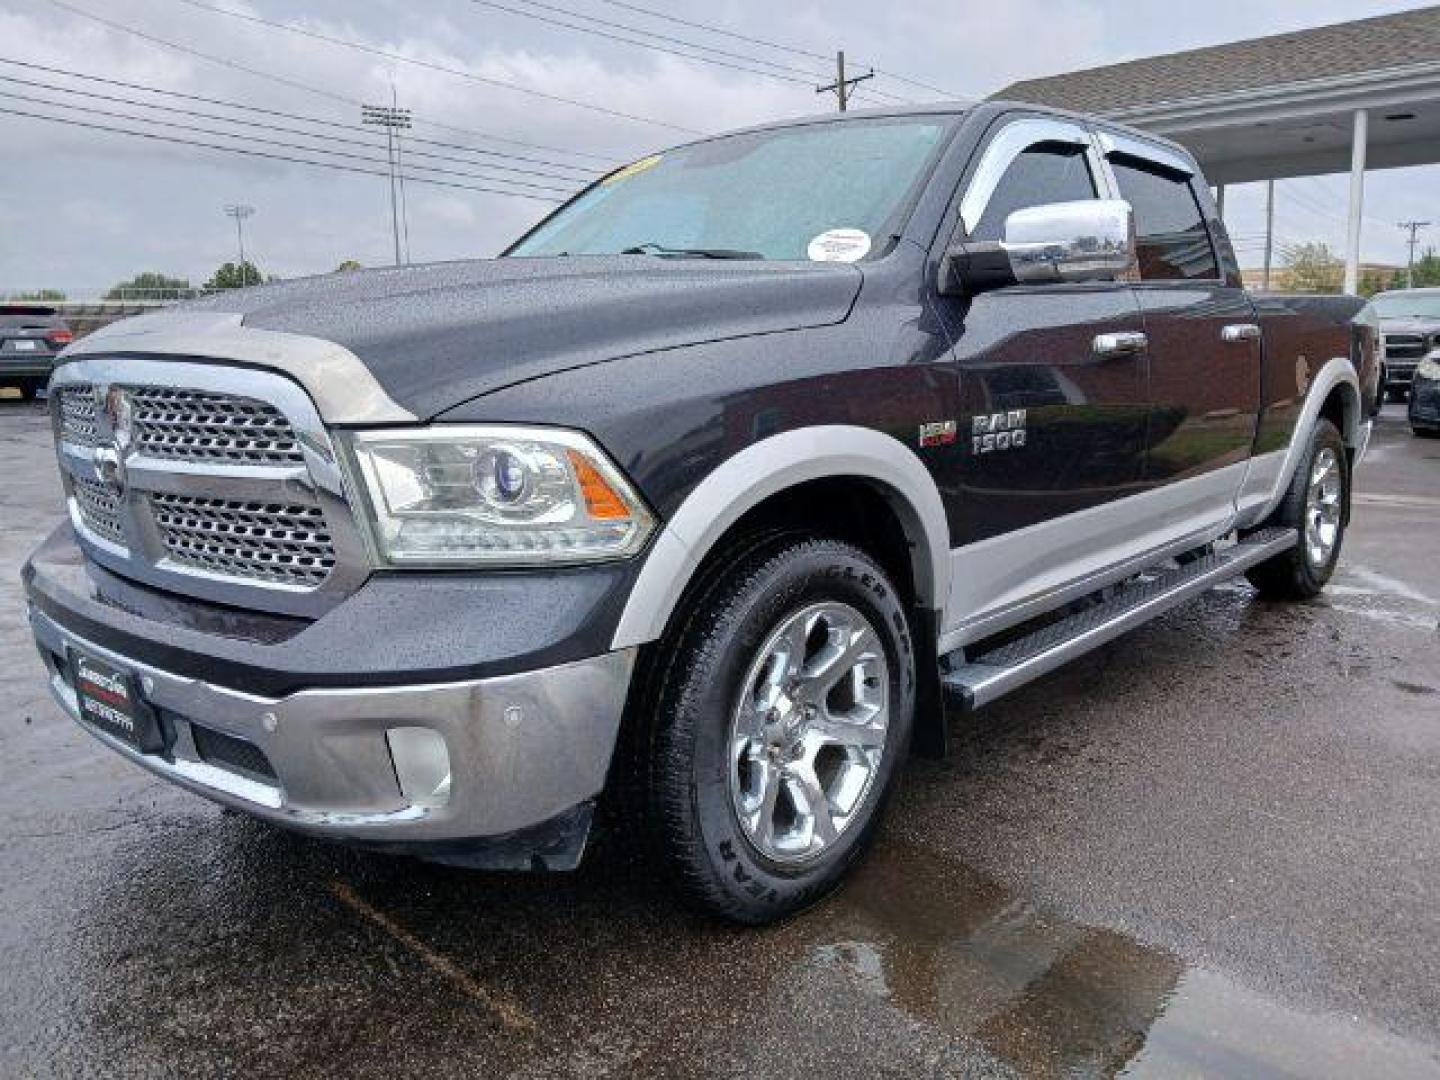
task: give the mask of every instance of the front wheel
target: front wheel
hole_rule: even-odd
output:
[[[1350,506],[1350,471],[1343,441],[1335,425],[1322,417],[1313,430],[1307,454],[1300,462],[1284,500],[1266,525],[1293,528],[1298,534],[1297,546],[1248,570],[1247,579],[1268,599],[1309,599],[1319,594],[1332,575],[1339,557]]]
[[[693,601],[681,630],[666,644],[667,654],[648,727],[643,810],[660,855],[691,902],[714,915],[749,924],[767,923],[813,903],[835,887],[871,841],[908,746],[915,702],[915,661],[905,605],[885,571],[863,551],[834,539],[777,537],[724,568]]]

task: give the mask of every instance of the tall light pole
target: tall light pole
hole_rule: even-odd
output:
[[[361,106],[362,124],[385,127],[387,140],[387,158],[389,170],[393,234],[394,238],[394,262],[396,266],[401,265],[400,223],[397,192],[397,178],[399,174],[399,131],[407,129],[411,126],[411,115],[409,109],[401,109],[394,105],[373,105],[365,104]]]
[[[238,267],[241,282],[245,284],[245,267],[246,263],[243,236],[243,221],[255,213],[255,208],[249,205],[241,204],[231,204],[224,207],[224,213],[234,219],[236,224],[238,253],[239,258]]]

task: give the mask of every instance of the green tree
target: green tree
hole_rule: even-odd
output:
[[[1376,269],[1362,271],[1358,285],[1358,294],[1368,298],[1376,293],[1384,291],[1391,287],[1383,271]]]
[[[129,280],[120,282],[107,291],[104,298],[108,300],[138,299],[175,300],[184,298],[191,293],[191,285],[187,279],[168,276],[162,273],[148,271],[137,274]]]
[[[67,296],[63,291],[49,288],[39,289],[10,295],[8,299],[15,301],[44,302],[57,302],[66,300]]]
[[[203,287],[208,290],[221,290],[238,288],[260,284],[266,280],[255,266],[247,260],[243,263],[226,262],[220,266]]]
[[[346,272],[359,270],[363,269],[363,264],[356,260],[352,259],[345,259],[336,268],[336,272]]]
[[[1337,293],[1341,291],[1344,277],[1344,265],[1340,258],[1332,252],[1328,245],[1321,242],[1295,244],[1284,251],[1285,262],[1289,270],[1289,286],[1291,291],[1301,293]]]
[[[1440,253],[1433,247],[1427,247],[1421,258],[1417,260],[1414,266],[1414,287],[1427,287],[1440,286]]]

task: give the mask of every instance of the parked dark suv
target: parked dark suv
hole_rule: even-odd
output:
[[[27,304],[0,304],[0,386],[16,386],[24,399],[33,399],[50,379],[57,354],[73,340],[72,332],[53,307]]]
[[[1440,288],[1422,288],[1379,293],[1371,298],[1371,306],[1379,321],[1384,353],[1384,382],[1387,396],[1394,400],[1402,400],[1410,389],[1416,368],[1427,354],[1440,347]]]

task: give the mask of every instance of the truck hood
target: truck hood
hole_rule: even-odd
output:
[[[314,337],[340,345],[357,356],[395,403],[424,420],[475,397],[518,382],[629,355],[730,338],[827,325],[846,319],[863,278],[853,265],[659,258],[651,256],[585,257],[513,258],[332,274],[219,294],[168,310],[185,319],[206,312],[238,316],[244,327]],[[164,320],[165,311],[135,322]]]
[[[1397,318],[1383,318],[1379,320],[1380,332],[1386,334],[1416,333],[1427,334],[1440,331],[1440,319],[1430,318],[1401,317]]]

